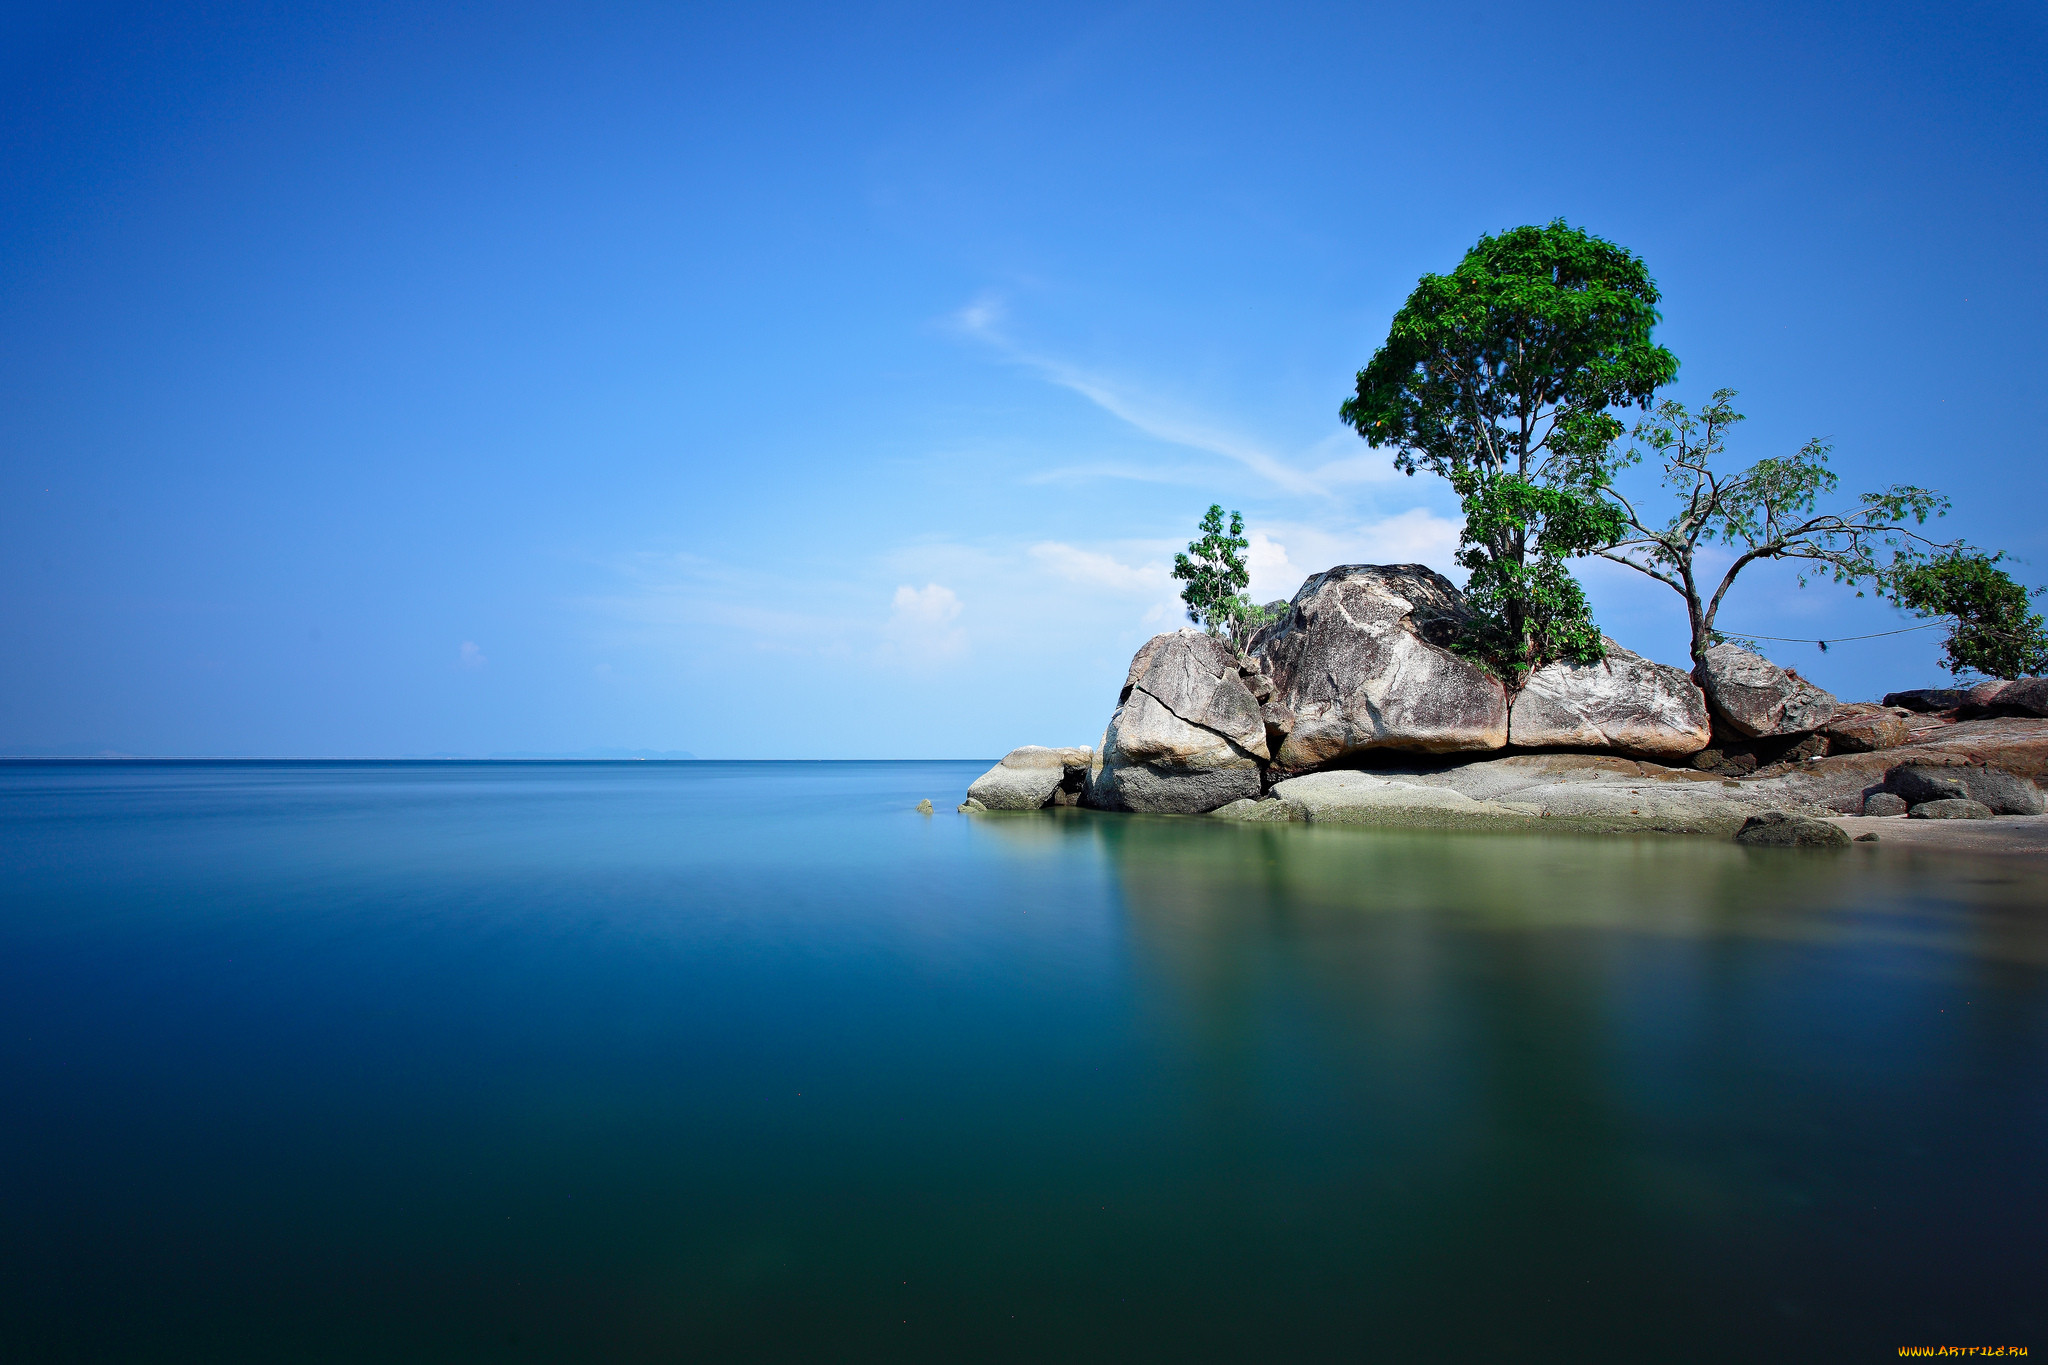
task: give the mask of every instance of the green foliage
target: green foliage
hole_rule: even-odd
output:
[[[1423,468],[1449,480],[1465,504],[1467,521],[1457,560],[1471,572],[1468,596],[1483,622],[1464,648],[1513,681],[1552,658],[1600,658],[1600,633],[1564,561],[1600,547],[1602,455],[1625,430],[1610,408],[1644,403],[1676,374],[1677,358],[1652,340],[1658,294],[1643,262],[1629,251],[1559,221],[1482,237],[1450,275],[1425,275],[1393,320],[1387,340],[1357,377],[1356,393],[1339,412],[1374,448],[1391,447],[1396,466],[1410,475]]]
[[[1950,629],[1944,644],[1944,662],[1954,676],[1973,672],[1996,678],[2014,678],[2048,673],[2048,633],[2041,616],[2028,610],[2030,593],[1997,565],[2005,556],[1957,547],[1931,557],[1902,557],[1891,581],[1895,602],[1923,616],[1948,618]]]
[[[1735,390],[1723,388],[1695,412],[1667,399],[1634,428],[1635,445],[1620,455],[1603,454],[1577,460],[1582,478],[1620,511],[1626,528],[1599,552],[1672,588],[1687,602],[1695,660],[1721,638],[1714,626],[1718,611],[1741,571],[1761,559],[1798,563],[1801,587],[1814,569],[1860,591],[1865,583],[1881,597],[1891,590],[1892,571],[1877,558],[1888,547],[1895,557],[1917,545],[1944,549],[1912,529],[1947,512],[1949,500],[1930,490],[1903,484],[1860,496],[1853,510],[1818,512],[1819,499],[1836,491],[1838,478],[1828,466],[1833,446],[1821,438],[1810,440],[1790,457],[1764,459],[1737,473],[1717,468],[1729,430],[1745,418],[1731,407]],[[1646,458],[1646,451],[1662,465],[1663,483],[1677,494],[1678,508],[1668,521],[1653,524],[1613,485],[1615,473]],[[1717,542],[1736,550],[1735,558],[1710,594],[1696,575],[1698,548]]]
[[[1244,521],[1238,511],[1229,512],[1227,525],[1221,504],[1212,504],[1198,526],[1201,534],[1189,544],[1187,552],[1175,555],[1172,576],[1187,583],[1181,594],[1189,619],[1213,636],[1226,640],[1242,656],[1252,635],[1270,619],[1266,610],[1253,604],[1246,594],[1250,573],[1242,554],[1250,543],[1242,534]]]
[[[1341,406],[1339,415],[1375,447],[1393,447],[1396,466],[1411,474],[1422,467],[1449,479],[1467,471],[1533,474],[1543,458],[1585,456],[1606,449],[1625,429],[1608,408],[1643,403],[1676,375],[1677,359],[1650,339],[1659,295],[1642,261],[1627,250],[1557,220],[1546,227],[1527,226],[1480,239],[1450,275],[1424,275],[1394,320],[1387,340],[1357,377],[1356,395]]]
[[[1546,486],[1509,473],[1487,481],[1472,480],[1462,502],[1467,530],[1457,560],[1470,573],[1465,595],[1481,621],[1477,632],[1452,646],[1519,686],[1529,669],[1556,658],[1591,664],[1605,658],[1605,643],[1581,588],[1564,561],[1599,549],[1620,535],[1624,525],[1618,510],[1582,489]],[[1520,561],[1489,553],[1488,548],[1511,538],[1521,541],[1530,551]],[[1526,638],[1509,636],[1506,622],[1518,607]]]

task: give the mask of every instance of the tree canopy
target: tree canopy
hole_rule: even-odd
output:
[[[1356,394],[1340,407],[1340,416],[1374,447],[1391,447],[1397,467],[1412,475],[1420,467],[1452,480],[1468,470],[1536,475],[1549,456],[1582,456],[1603,450],[1626,430],[1609,409],[1645,403],[1677,374],[1678,359],[1651,338],[1659,296],[1643,262],[1624,248],[1558,221],[1482,237],[1449,275],[1425,274],[1393,320],[1387,340],[1357,376]]]
[[[1357,376],[1355,394],[1340,407],[1340,416],[1375,448],[1392,448],[1395,465],[1410,476],[1424,468],[1450,481],[1467,517],[1457,560],[1471,573],[1468,595],[1481,619],[1480,630],[1464,645],[1513,680],[1554,657],[1596,660],[1605,653],[1585,598],[1564,563],[1620,535],[1614,510],[1597,495],[1607,473],[1599,458],[1626,429],[1610,409],[1645,403],[1676,374],[1678,360],[1652,338],[1659,296],[1643,262],[1624,248],[1559,221],[1482,237],[1449,275],[1424,275],[1393,320],[1387,340]]]

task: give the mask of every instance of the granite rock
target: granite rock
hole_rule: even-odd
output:
[[[1487,751],[1504,747],[1508,737],[1508,700],[1499,680],[1446,647],[1470,624],[1471,615],[1460,592],[1446,579],[1421,565],[1350,565],[1312,576],[1295,595],[1283,620],[1255,636],[1254,645],[1275,687],[1274,698],[1295,718],[1272,761],[1280,771],[1305,772],[1383,748],[1428,753]]]
[[[1239,671],[1238,660],[1228,645],[1197,630],[1184,629],[1154,638],[1137,652],[1087,782],[1087,803],[1105,809],[1161,813],[1202,813],[1244,797],[1257,797],[1263,785],[1262,766],[1268,759],[1265,719]]]
[[[1836,697],[1752,652],[1724,643],[1708,649],[1693,673],[1714,715],[1740,736],[1751,737],[1799,734],[1821,728],[1838,709]]]
[[[1589,665],[1559,660],[1534,671],[1510,704],[1508,743],[1517,748],[1581,748],[1611,751],[1633,757],[1663,760],[1687,758],[1705,749],[1711,737],[1710,719],[1703,693],[1684,670],[1652,662],[1608,639],[1606,660]]]
[[[1062,748],[1026,746],[1015,749],[970,785],[967,795],[988,810],[1033,810],[1056,804],[1074,804],[1091,766],[1092,751],[1085,746]]]

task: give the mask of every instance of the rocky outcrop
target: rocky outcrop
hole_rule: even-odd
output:
[[[987,810],[1035,810],[1050,805],[1077,805],[1092,764],[1092,751],[1086,746],[1063,748],[1025,746],[1012,751],[969,786],[967,796]]]
[[[1711,738],[1710,718],[1703,694],[1684,670],[1652,662],[1608,639],[1606,660],[1592,665],[1558,661],[1534,671],[1510,705],[1508,743],[1516,748],[1575,748],[1608,750],[1634,757],[1664,760],[1686,758],[1706,748]]]
[[[1993,768],[2021,779],[2038,779],[2048,772],[2048,719],[2002,717],[1960,722],[1923,718],[1904,745],[1883,752],[1830,755],[1795,765],[1784,771],[1745,780],[1745,784],[1761,792],[1781,794],[1787,803],[1824,807],[1843,814],[1860,814],[1867,796],[1885,788],[1889,772],[1902,765]]]
[[[1754,846],[1779,847],[1846,847],[1852,842],[1847,832],[1828,821],[1772,810],[1750,818],[1735,835],[1737,842]]]
[[[1508,700],[1499,680],[1446,648],[1471,618],[1462,596],[1448,580],[1421,565],[1373,566],[1339,566],[1307,580],[1289,605],[1285,619],[1256,636],[1253,647],[1276,686],[1273,699],[1293,718],[1272,761],[1278,770],[1304,773],[1369,751],[1387,749],[1429,753],[1487,751],[1504,747],[1508,737]]]
[[[1758,655],[1730,643],[1709,647],[1694,673],[1716,718],[1744,738],[1800,734],[1821,728],[1838,709],[1836,697]]]
[[[1257,797],[1263,785],[1262,766],[1270,757],[1261,707],[1246,684],[1231,647],[1199,631],[1184,629],[1149,640],[1134,659],[1087,783],[1087,803],[1097,808],[1158,813],[1202,813],[1244,797]]]

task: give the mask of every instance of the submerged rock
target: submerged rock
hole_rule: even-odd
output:
[[[1757,655],[1730,643],[1709,647],[1694,673],[1715,716],[1744,738],[1799,734],[1821,728],[1838,709],[1836,697]]]
[[[1523,748],[1585,748],[1609,750],[1637,758],[1682,759],[1705,750],[1712,734],[1705,696],[1684,670],[1652,662],[1608,639],[1606,660],[1591,665],[1557,661],[1534,671],[1510,705],[1508,744]]]
[[[1282,771],[1305,772],[1379,748],[1443,754],[1504,748],[1508,737],[1507,695],[1497,678],[1446,648],[1472,620],[1462,596],[1448,580],[1421,565],[1350,565],[1310,577],[1295,596],[1283,621],[1256,636],[1254,644],[1275,686],[1274,698],[1294,717],[1272,761]]]
[[[1212,818],[1243,822],[1298,822],[1308,818],[1305,809],[1297,802],[1276,798],[1258,800],[1243,798],[1231,802],[1209,813]]]
[[[1099,808],[1161,813],[1203,813],[1244,797],[1257,797],[1263,787],[1262,764],[1269,758],[1265,719],[1239,671],[1238,661],[1230,646],[1197,630],[1184,629],[1151,639],[1136,655],[1087,782],[1087,802]]]
[[[1846,831],[1824,820],[1773,810],[1751,817],[1735,835],[1737,842],[1754,846],[1781,847],[1845,847],[1852,841]]]

